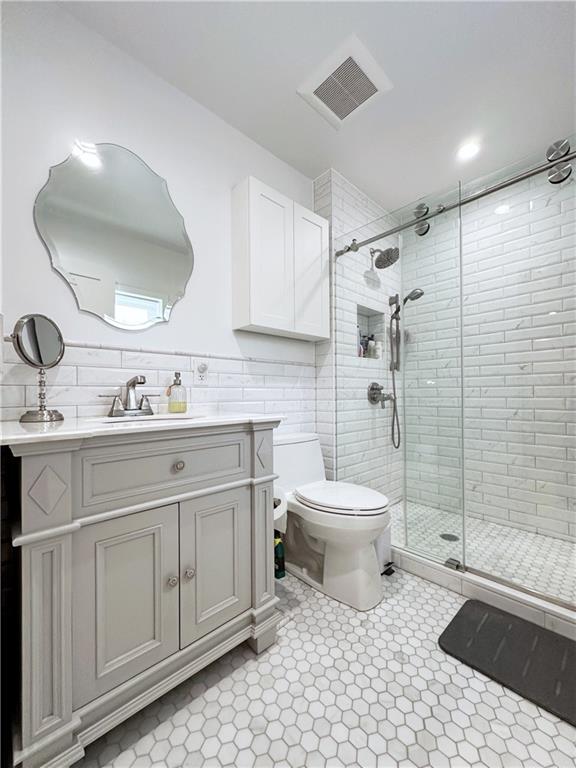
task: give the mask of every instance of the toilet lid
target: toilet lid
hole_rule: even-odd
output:
[[[295,498],[304,504],[320,510],[340,514],[368,515],[376,514],[386,508],[388,504],[388,499],[385,495],[366,487],[344,482],[322,481],[297,487],[294,491]]]

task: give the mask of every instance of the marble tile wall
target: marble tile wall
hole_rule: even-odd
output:
[[[182,381],[188,391],[188,401],[192,412],[243,412],[284,414],[281,429],[296,431],[314,431],[316,418],[315,387],[315,366],[263,360],[196,355],[180,352],[168,352],[85,346],[69,341],[62,363],[48,371],[47,405],[60,409],[68,417],[96,417],[106,415],[111,403],[111,398],[133,375],[144,374],[147,384],[138,388],[140,392],[155,395],[152,400],[153,408],[160,411],[167,410],[166,388],[172,382],[175,370],[182,372]],[[0,413],[3,420],[17,419],[28,408],[35,407],[37,392],[35,371],[21,362],[10,341],[3,342],[3,362]],[[207,381],[205,385],[198,384],[196,371],[199,361],[208,364]]]
[[[358,251],[332,260],[332,291],[333,313],[331,342],[317,346],[317,374],[318,426],[326,462],[334,479],[363,484],[380,491],[393,500],[400,498],[402,491],[402,456],[391,445],[391,409],[370,405],[367,399],[367,387],[373,380],[383,384],[386,392],[391,390],[388,353],[385,332],[389,316],[388,296],[400,290],[400,262],[384,270],[373,270],[368,247]],[[332,254],[353,236],[361,240],[392,226],[391,219],[383,209],[336,171],[330,170],[315,181],[315,210],[331,221]],[[384,355],[379,359],[358,358],[357,346],[358,311],[362,314],[370,312],[375,319],[371,322],[383,344]],[[392,238],[377,245],[382,248],[397,245],[398,239]]]

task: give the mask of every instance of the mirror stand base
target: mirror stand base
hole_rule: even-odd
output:
[[[44,410],[30,410],[21,416],[19,421],[22,423],[47,423],[60,421],[64,420],[64,416],[59,411],[50,409]]]
[[[38,370],[38,410],[29,410],[20,417],[20,423],[45,423],[43,424],[58,422],[64,420],[64,416],[58,410],[46,408],[46,369],[41,366]],[[62,342],[62,349],[64,348]]]

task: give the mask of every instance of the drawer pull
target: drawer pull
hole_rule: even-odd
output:
[[[170,576],[167,581],[168,586],[170,587],[174,587],[178,585],[179,580],[177,576]]]
[[[190,569],[186,569],[184,574],[186,579],[190,580],[194,578],[196,572],[194,568],[188,568]]]
[[[181,460],[177,461],[173,464],[173,470],[174,472],[178,472],[182,471],[185,467],[185,462]]]

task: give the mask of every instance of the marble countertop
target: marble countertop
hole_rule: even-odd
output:
[[[71,418],[49,424],[23,424],[17,421],[0,421],[0,445],[18,445],[106,436],[111,434],[124,435],[172,430],[181,431],[232,425],[272,423],[275,427],[282,420],[283,416],[271,414],[235,414],[188,414],[184,416],[163,414],[147,417],[132,418],[128,417],[112,419],[105,417],[78,419]]]

